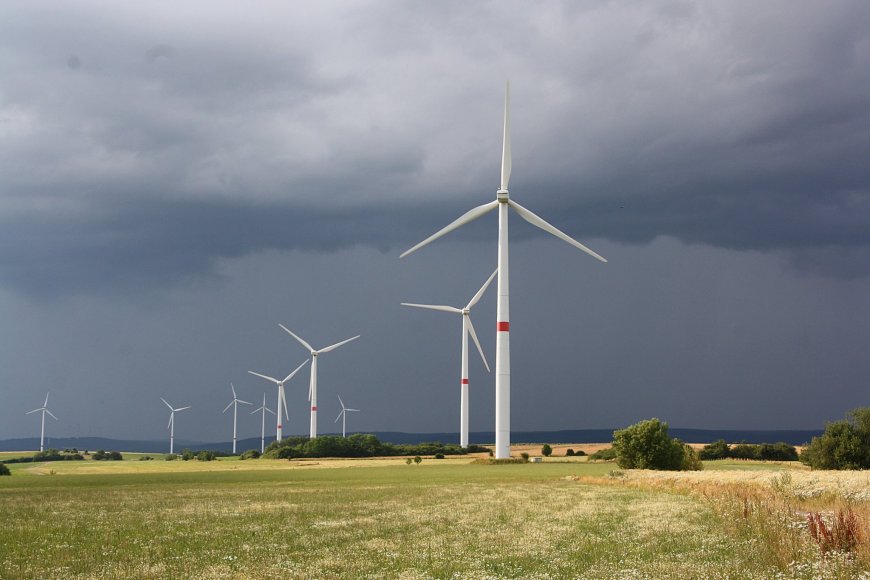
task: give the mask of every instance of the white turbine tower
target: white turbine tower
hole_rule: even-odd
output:
[[[508,458],[510,454],[510,393],[509,286],[508,209],[511,208],[527,221],[603,262],[608,261],[601,256],[553,226],[532,212],[510,199],[508,188],[511,169],[511,157],[509,103],[509,83],[506,83],[501,174],[501,181],[496,200],[470,210],[450,224],[405,252],[400,257],[407,255],[452,231],[498,208],[498,293],[497,314],[495,400],[496,423],[495,430],[496,447],[495,458]]]
[[[47,407],[50,392],[47,392],[45,400],[43,406],[39,408],[26,412],[25,415],[26,415],[42,411],[41,412],[41,424],[40,447],[40,451],[44,451],[44,443],[45,421],[45,415],[47,414],[53,418],[53,419],[58,420],[51,412]]]
[[[334,422],[337,422],[341,417],[342,421],[342,436],[346,438],[346,412],[359,412],[359,409],[346,408],[343,404],[343,402],[340,396],[338,396],[339,401],[341,406],[341,410],[339,414],[336,418]]]
[[[462,315],[461,387],[460,432],[460,446],[467,449],[469,442],[469,383],[468,360],[468,343],[467,338],[470,334],[480,354],[487,371],[490,371],[487,361],[477,336],[470,317],[471,308],[478,302],[496,275],[497,270],[492,273],[488,279],[464,308],[457,308],[448,306],[401,303],[406,306],[443,311]]]
[[[233,396],[232,401],[227,405],[223,411],[224,414],[230,407],[234,407],[233,412],[233,447],[232,451],[234,455],[236,454],[237,440],[237,411],[239,403],[247,405],[251,405],[251,403],[238,399],[233,384],[230,383]]]
[[[251,374],[265,379],[274,383],[278,386],[277,417],[276,439],[280,442],[283,438],[283,430],[281,409],[283,409],[285,418],[289,421],[289,414],[287,408],[285,395],[284,384],[290,380],[304,365],[308,363],[308,358],[287,376],[282,381],[275,378],[252,371],[247,371]]]
[[[310,439],[316,438],[317,433],[317,355],[329,352],[343,345],[360,337],[359,335],[353,337],[327,347],[317,350],[308,343],[281,324],[278,325],[292,336],[309,351],[312,357],[312,361],[310,379],[309,398],[311,407],[310,432]]]
[[[167,428],[170,429],[170,455],[174,454],[174,417],[175,413],[191,408],[191,406],[187,406],[179,408],[173,408],[166,400],[161,397],[161,399],[171,411],[169,422]]]
[[[263,399],[263,403],[261,407],[254,410],[251,414],[254,414],[258,412],[262,412],[261,433],[261,455],[264,451],[265,445],[265,416],[266,412],[276,415],[277,414],[266,406],[266,394],[264,393]]]

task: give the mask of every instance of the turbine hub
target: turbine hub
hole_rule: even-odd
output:
[[[318,353],[317,351],[311,351],[311,356],[313,357],[317,357]]]
[[[507,189],[501,189],[497,190],[497,200],[501,203],[507,203],[509,199],[509,193]]]
[[[462,309],[462,313],[465,317],[466,316],[470,315],[470,310],[469,308],[466,308]]]

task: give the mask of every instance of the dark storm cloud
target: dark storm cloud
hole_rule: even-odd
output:
[[[513,79],[514,173],[511,188],[517,199],[577,236],[643,244],[659,236],[732,249],[783,252],[796,266],[841,276],[868,275],[870,188],[870,7],[861,2],[708,5],[685,2],[621,4],[588,10],[569,4],[432,5],[374,4],[212,9],[195,3],[179,12],[168,4],[121,8],[114,4],[57,5],[49,14],[26,4],[10,10],[0,27],[0,171],[5,176],[0,187],[1,283],[29,294],[100,288],[148,288],[212,273],[216,261],[272,248],[327,251],[364,243],[382,249],[408,246],[475,204],[491,200],[496,184],[500,146],[501,87],[505,76]]]

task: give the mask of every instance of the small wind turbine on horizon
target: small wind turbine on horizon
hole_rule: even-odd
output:
[[[254,414],[258,412],[262,412],[261,433],[261,447],[260,454],[264,453],[265,443],[265,417],[266,411],[274,415],[277,414],[266,406],[266,394],[264,391],[263,398],[263,403],[261,407],[254,410],[250,414]]]
[[[167,429],[170,429],[170,455],[174,455],[174,416],[176,412],[178,412],[192,408],[191,406],[187,406],[179,408],[173,408],[166,400],[161,397],[160,399],[164,402],[171,412],[169,421]]]
[[[252,403],[238,399],[233,383],[230,383],[233,396],[232,401],[227,405],[223,411],[224,414],[230,407],[234,407],[233,412],[233,446],[232,451],[234,455],[236,454],[237,440],[237,411],[239,403],[247,405],[251,405]]]
[[[346,416],[347,412],[359,412],[359,410],[345,407],[341,398],[339,394],[338,398],[341,406],[341,410],[339,414],[336,418],[334,422],[337,422],[341,417],[342,421],[342,436],[346,438]]]
[[[471,335],[486,368],[489,373],[490,369],[471,320],[470,315],[471,308],[477,304],[496,275],[498,271],[496,269],[464,308],[457,308],[450,306],[416,304],[412,303],[400,303],[405,306],[443,311],[462,315],[462,342],[461,365],[460,443],[461,447],[467,448],[469,443],[469,383],[468,360],[468,335]]]
[[[503,133],[503,144],[500,186],[495,200],[470,210],[448,225],[400,255],[404,257],[452,231],[498,208],[498,283],[496,352],[495,403],[495,458],[510,458],[510,367],[509,264],[508,209],[512,209],[525,220],[603,262],[608,260],[569,236],[510,198],[508,188],[511,171],[511,151],[509,105],[509,82],[506,82]]]
[[[308,358],[287,376],[282,381],[275,378],[249,370],[250,374],[257,376],[275,383],[278,388],[277,415],[276,440],[281,441],[283,438],[283,430],[281,410],[283,409],[285,418],[289,421],[289,415],[287,408],[285,395],[284,384],[292,378],[304,365],[308,363]]]
[[[47,414],[57,421],[57,417],[47,408],[48,401],[50,392],[47,392],[43,406],[39,408],[26,412],[25,415],[27,415],[41,411],[41,424],[40,447],[40,452],[44,451],[44,444],[45,422],[45,415]]]
[[[312,358],[312,362],[310,374],[309,398],[311,411],[310,428],[310,438],[313,439],[317,437],[317,359],[318,355],[332,351],[339,347],[360,337],[362,335],[358,335],[327,347],[317,350],[313,348],[310,344],[295,334],[283,325],[279,323],[279,326],[298,341],[304,347],[309,350]]]

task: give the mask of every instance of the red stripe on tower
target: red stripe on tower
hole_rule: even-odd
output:
[[[461,381],[462,384],[469,384],[469,379],[465,378],[464,377]]]
[[[317,407],[316,406],[312,406],[311,409],[313,411],[317,411]]]
[[[497,325],[497,331],[502,332],[509,332],[510,328],[510,323],[508,322],[498,322]]]

